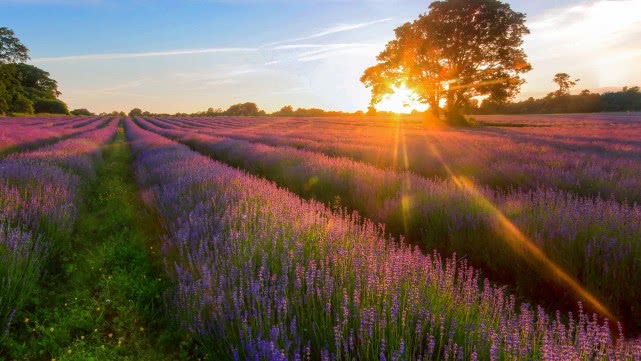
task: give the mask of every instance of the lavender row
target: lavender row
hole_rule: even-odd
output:
[[[641,202],[641,141],[641,123],[639,118],[612,125],[604,121],[593,120],[578,124],[573,129],[556,123],[551,127],[487,128],[468,131],[421,129],[399,122],[381,128],[359,124],[323,126],[318,120],[309,120],[307,125],[274,119],[272,124],[240,122],[241,126],[231,127],[223,120],[201,121],[199,126],[193,120],[167,119],[170,124],[189,127],[199,132],[279,146],[290,146],[369,163],[382,168],[391,167],[402,170],[407,169],[425,176],[449,177],[451,170],[456,174],[474,178],[481,183],[502,188],[513,186],[532,188],[540,186],[551,186],[585,195],[599,195],[607,199],[612,196],[621,201]]]
[[[463,261],[441,259],[437,254],[427,255],[406,245],[397,245],[382,236],[380,228],[356,215],[335,213],[317,202],[305,201],[267,181],[231,168],[127,121],[125,126],[134,154],[134,169],[146,203],[157,211],[166,230],[162,250],[166,267],[176,283],[168,305],[180,326],[199,339],[212,359],[312,360],[390,359],[394,360],[525,359],[566,360],[618,358],[631,360],[641,358],[641,343],[613,336],[607,324],[581,312],[565,324],[559,315],[551,317],[539,307],[517,306],[514,297],[480,279],[478,273]]]
[[[624,205],[613,200],[580,197],[573,194],[548,188],[521,191],[514,189],[507,191],[496,191],[488,187],[477,186],[464,178],[445,180],[423,178],[412,173],[381,169],[367,164],[288,147],[277,147],[179,130],[163,129],[141,120],[145,127],[185,143],[219,160],[272,180],[298,194],[331,203],[337,200],[374,221],[384,223],[391,232],[404,235],[409,242],[421,245],[428,252],[435,248],[445,252],[456,252],[469,258],[474,264],[483,268],[495,279],[516,285],[523,295],[555,306],[572,308],[577,300],[588,300],[569,287],[567,281],[549,270],[556,265],[598,299],[600,304],[621,318],[628,329],[634,330],[641,326],[641,310],[634,307],[641,302],[641,292],[636,285],[641,284],[641,273],[632,271],[641,269],[641,207]],[[537,260],[527,249],[532,246],[541,250],[545,256]],[[502,217],[506,217],[511,224],[501,223]],[[519,234],[513,233],[512,226],[519,230]],[[520,236],[521,232],[527,237],[524,241]],[[515,270],[506,274],[505,269]]]
[[[68,137],[98,128],[104,125],[110,118],[91,117],[93,118],[65,118],[61,119],[57,118],[53,121],[50,117],[38,119],[30,122],[28,119],[20,118],[10,118],[0,119],[0,155],[13,151],[19,151],[37,147],[46,143],[50,143]]]
[[[8,333],[16,313],[23,305],[34,290],[52,255],[58,254],[67,247],[77,214],[81,182],[88,180],[95,176],[95,165],[101,158],[101,148],[115,136],[118,122],[113,118],[106,127],[84,133],[49,146],[31,151],[13,154],[0,161],[0,290],[0,315],[1,337]]]

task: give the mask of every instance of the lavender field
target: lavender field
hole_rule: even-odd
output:
[[[602,115],[480,117],[477,128],[433,128],[414,118],[151,117],[0,118],[1,133],[0,186],[0,359],[85,359],[87,347],[99,345],[103,359],[129,359],[133,349],[160,348],[167,359],[254,360],[641,360],[641,205],[641,116],[634,114]],[[100,246],[115,253],[106,264],[92,261],[102,241],[91,236],[111,232],[110,223],[129,228],[140,227],[112,215],[105,200],[117,194],[129,194],[120,202],[140,202],[138,209],[117,203],[131,217],[147,214],[143,246],[135,256],[121,249],[136,241],[121,235],[118,247]],[[110,289],[132,281],[131,291],[105,298],[65,291],[85,272],[95,272]],[[40,297],[59,294],[63,317],[47,315]],[[153,266],[134,282],[130,268],[144,260]],[[91,262],[68,261],[88,246]],[[131,183],[113,183],[119,169]],[[94,226],[87,219],[87,213],[95,212]],[[162,344],[169,335],[178,343]]]
[[[641,71],[641,0],[402,0],[303,0],[125,1],[121,0],[0,0],[0,361],[641,361]]]

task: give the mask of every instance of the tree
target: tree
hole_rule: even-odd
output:
[[[575,86],[580,79],[571,80],[570,74],[565,73],[558,73],[554,76],[553,80],[560,88],[553,94],[557,97],[560,97],[570,95],[570,89]]]
[[[0,64],[24,62],[29,59],[28,53],[29,51],[27,47],[23,45],[12,30],[6,27],[0,27]]]
[[[12,30],[1,26],[0,31],[0,114],[10,111],[24,113],[39,112],[68,113],[66,104],[57,99],[60,95],[56,81],[50,78],[49,73],[32,65],[24,64],[25,61],[29,59],[28,50],[17,38]]]
[[[41,113],[62,114],[69,114],[67,106],[65,103],[57,99],[40,99],[34,103],[34,109],[36,113]]]
[[[130,116],[128,117],[141,116],[142,116],[143,111],[142,110],[138,108],[135,108],[131,110],[128,115]]]
[[[29,114],[34,114],[34,107],[32,101],[19,92],[13,100],[11,107],[11,112]]]
[[[289,105],[282,107],[280,110],[274,113],[273,114],[273,115],[280,116],[290,116],[294,115],[294,110],[292,106],[290,105]]]
[[[85,108],[80,108],[82,109],[75,109],[70,112],[72,115],[79,116],[93,116],[94,114]]]
[[[39,98],[50,99],[57,99],[61,94],[58,89],[58,85],[56,80],[50,78],[50,73],[32,65],[24,64],[15,64],[18,76],[22,86],[28,97],[33,101]]]
[[[12,105],[13,100],[16,96],[21,86],[17,74],[15,67],[11,64],[0,64],[0,114],[8,113]]]
[[[372,105],[370,105],[367,110],[367,115],[373,116],[377,114],[377,112],[376,108]]]
[[[207,116],[218,116],[223,114],[225,112],[220,108],[215,108],[209,107],[211,108],[208,108],[204,115]]]
[[[255,103],[248,102],[246,103],[236,104],[231,106],[225,111],[225,115],[236,116],[255,116],[260,114],[258,107]]]
[[[504,102],[517,94],[523,81],[520,75],[532,69],[523,50],[523,35],[530,33],[525,24],[525,15],[512,10],[509,5],[497,0],[446,0],[433,2],[429,7],[429,11],[414,21],[405,24],[395,30],[395,37],[377,57],[378,64],[366,69],[360,80],[372,91],[372,105],[380,102],[383,96],[392,92],[403,83],[416,92],[420,101],[429,105],[432,112],[439,117],[441,101],[446,101],[446,115],[451,120],[460,119],[459,111],[473,97],[483,96],[492,102]]]
[[[624,87],[620,92],[606,92],[601,97],[603,105],[603,111],[641,111],[641,89],[637,86],[633,87]]]

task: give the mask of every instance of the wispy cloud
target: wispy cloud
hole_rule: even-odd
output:
[[[242,52],[249,52],[259,50],[256,48],[240,48],[232,47],[230,48],[211,48],[189,49],[179,49],[163,51],[148,52],[126,53],[89,54],[85,55],[77,55],[54,57],[45,57],[31,59],[34,63],[67,61],[80,60],[102,60],[125,59],[151,57],[157,57],[198,54],[219,53]]]
[[[132,59],[136,58],[157,57],[219,53],[266,51],[291,50],[302,49],[319,49],[319,52],[323,52],[323,49],[352,48],[358,45],[352,44],[289,44],[302,41],[315,39],[330,35],[351,31],[391,21],[393,18],[384,18],[370,21],[350,24],[341,24],[326,28],[310,35],[273,42],[257,47],[221,47],[186,49],[176,49],[160,51],[120,53],[88,54],[34,58],[31,62],[38,63],[63,62],[68,61],[103,60]],[[25,1],[43,1],[41,0],[22,0]],[[278,61],[268,62],[272,64],[278,63]]]
[[[335,34],[359,29],[382,23],[388,22],[393,20],[393,18],[384,18],[371,21],[351,24],[341,24],[330,27],[319,31],[310,35],[301,37],[283,40],[267,44],[267,46],[271,46],[280,44],[291,43],[313,39]]]
[[[93,54],[34,58],[31,62],[38,63],[43,63],[73,61],[98,60],[129,59],[137,58],[154,57],[218,53],[270,51],[303,50],[309,50],[300,54],[294,58],[304,61],[319,59],[318,54],[325,54],[325,58],[333,51],[366,48],[372,48],[375,44],[357,43],[341,43],[319,44],[307,44],[292,44],[258,48],[215,48],[193,49],[181,49],[152,52],[126,53]],[[266,63],[266,65],[271,65],[283,62],[280,60],[274,60]]]
[[[313,49],[302,53],[297,56],[296,60],[303,62],[313,61],[332,57],[347,53],[351,53],[357,51],[368,51],[378,46],[376,44],[360,43],[353,43],[349,44],[330,44]]]
[[[292,52],[283,57],[274,59],[270,61],[265,62],[263,66],[272,66],[292,61],[305,62],[320,60],[355,52],[372,52],[381,46],[381,44],[365,43],[338,43],[320,44],[306,43],[304,44],[296,44],[276,46],[271,50],[282,51],[292,50]]]

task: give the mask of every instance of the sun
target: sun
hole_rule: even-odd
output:
[[[407,88],[405,84],[403,84],[399,87],[393,87],[393,93],[385,96],[382,99],[376,106],[376,111],[384,111],[407,114],[415,110],[418,111],[423,111],[427,110],[429,106],[418,101],[418,95],[411,89]]]

